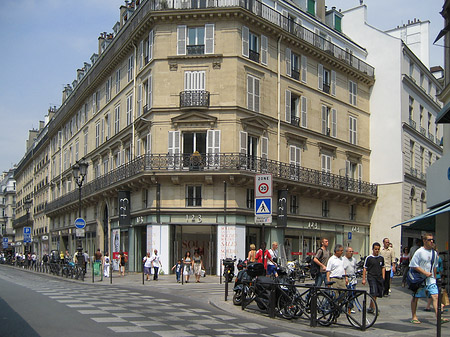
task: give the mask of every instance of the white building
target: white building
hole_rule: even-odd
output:
[[[428,22],[411,21],[408,25],[384,32],[367,23],[367,5],[362,5],[342,12],[342,31],[356,42],[366,47],[368,52],[367,61],[376,68],[376,80],[371,94],[370,105],[371,118],[370,129],[371,167],[371,180],[378,185],[378,201],[374,209],[371,226],[371,241],[381,241],[385,237],[389,237],[399,255],[401,246],[412,246],[414,237],[419,237],[420,233],[404,229],[403,234],[400,226],[393,229],[391,227],[424,212],[426,208],[426,174],[428,167],[442,156],[441,140],[442,136],[442,126],[436,124],[436,117],[442,107],[435,95],[441,91],[441,85],[428,69]],[[420,52],[420,56],[425,58],[424,63],[412,50]],[[407,43],[412,43],[411,49]],[[400,37],[406,38],[404,42]]]

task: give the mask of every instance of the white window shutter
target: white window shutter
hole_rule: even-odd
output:
[[[267,65],[268,59],[268,39],[266,36],[262,35],[261,36],[261,62],[263,65]]]
[[[247,107],[249,110],[253,110],[254,108],[254,104],[253,99],[254,97],[253,78],[252,76],[248,76],[247,79]]]
[[[268,159],[268,138],[266,137],[261,137],[261,158],[266,159]]]
[[[358,170],[358,180],[360,180],[361,182],[362,178],[362,172],[363,174],[362,169],[362,164],[358,164],[357,166]]]
[[[327,134],[328,124],[327,107],[323,105],[322,106],[322,134]]]
[[[306,83],[307,81],[307,57],[303,55],[301,57],[301,81]]]
[[[256,78],[254,78],[254,110],[255,112],[259,112],[260,110],[260,80]]]
[[[147,104],[147,108],[150,109],[152,108],[152,74],[150,74],[148,78],[148,91]]]
[[[331,70],[331,93],[334,97],[336,94],[336,72],[333,70]]]
[[[151,133],[149,132],[146,137],[146,146],[145,153],[147,154],[151,154]]]
[[[350,177],[351,165],[350,161],[346,160],[345,175],[346,177]]]
[[[154,36],[154,32],[152,29],[149,33],[148,42],[148,58],[150,62],[153,58],[153,54]]]
[[[331,124],[331,136],[333,137],[337,137],[337,110],[333,108],[332,110],[331,108],[331,113],[332,119]]]
[[[142,112],[142,84],[139,84],[138,88],[137,99],[137,106],[138,110],[137,115],[140,116]]]
[[[318,64],[318,89],[323,90],[323,66],[322,64]]]
[[[169,155],[176,155],[180,153],[180,131],[169,131],[169,138],[168,151]]]
[[[177,55],[186,55],[186,39],[187,29],[186,25],[180,25],[178,26],[177,27]]]
[[[136,155],[138,158],[141,154],[141,140],[139,137],[136,141]],[[104,173],[106,173],[105,171]]]
[[[144,62],[143,63],[144,55],[143,41],[140,41],[140,43],[138,49],[139,60],[139,64],[138,65],[140,70],[143,66]]]
[[[353,88],[352,81],[347,82],[349,83],[348,87],[349,93],[349,103],[352,104],[353,100],[352,96],[352,92]]]
[[[248,136],[247,132],[243,131],[240,131],[240,151],[238,151],[242,154],[247,154],[247,140]]]
[[[305,128],[307,127],[307,100],[306,96],[301,96],[301,126]]]
[[[210,154],[216,154],[220,153],[220,130],[208,130],[207,133],[207,153]]]
[[[244,26],[242,28],[242,55],[246,57],[249,57],[249,31],[248,27]]]
[[[286,48],[286,56],[285,54],[286,62],[286,72],[287,76],[291,76],[291,50],[290,48]]]
[[[285,92],[285,118],[287,123],[291,123],[291,91],[287,90]]]
[[[296,146],[290,145],[289,148],[289,161],[290,165],[296,165]]]
[[[206,24],[205,27],[205,54],[214,54],[214,24]]]
[[[296,147],[296,163],[299,167],[301,164],[301,149],[300,147]]]

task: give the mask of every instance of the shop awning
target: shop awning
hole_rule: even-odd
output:
[[[420,230],[428,230],[435,231],[435,216],[442,213],[450,212],[450,202],[430,210],[422,214],[401,223],[393,226],[390,228],[394,228],[398,226],[403,225],[409,224],[408,228]]]
[[[443,107],[436,118],[436,123],[450,123],[450,102]]]
[[[444,36],[446,36],[444,35],[450,31],[450,22],[445,28],[441,30],[433,43],[434,44]]]

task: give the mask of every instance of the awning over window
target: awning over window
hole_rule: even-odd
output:
[[[428,230],[435,231],[435,216],[442,213],[450,212],[450,202],[430,210],[422,214],[401,223],[391,227],[394,228],[398,226],[403,225],[409,224],[408,228],[412,229],[423,230]]]
[[[433,44],[437,42],[440,39],[448,32],[450,31],[450,22],[445,28],[441,30],[433,43]]]
[[[436,118],[436,123],[450,123],[450,102],[443,107]]]

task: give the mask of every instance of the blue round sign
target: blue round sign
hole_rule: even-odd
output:
[[[85,228],[86,224],[85,220],[82,218],[77,218],[74,223],[76,228],[81,229]]]
[[[448,180],[450,180],[450,167],[449,167],[447,172]]]

